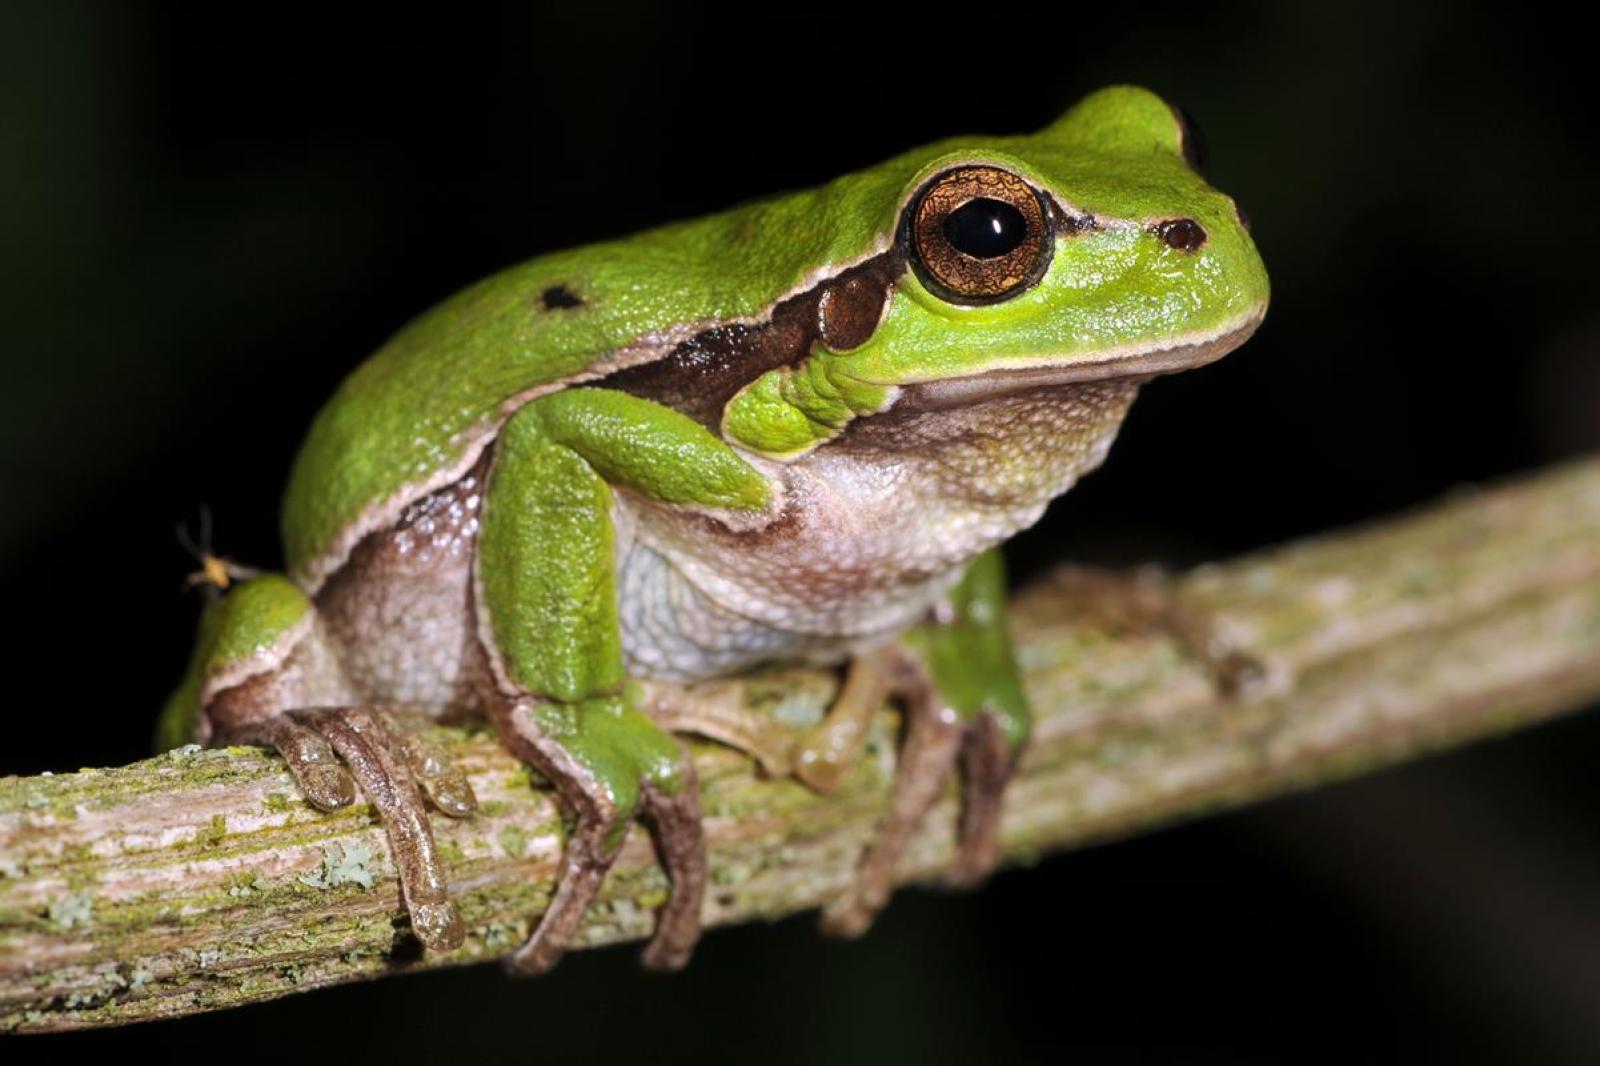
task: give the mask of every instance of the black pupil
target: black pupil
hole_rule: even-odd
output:
[[[951,213],[945,218],[944,231],[948,242],[959,251],[975,258],[985,259],[1003,256],[1018,247],[1027,236],[1027,223],[1022,213],[1009,203],[987,198],[975,198]]]

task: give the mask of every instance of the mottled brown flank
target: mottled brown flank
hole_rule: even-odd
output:
[[[366,536],[315,597],[318,615],[349,682],[368,699],[429,708],[456,718],[475,716],[485,681],[472,604],[471,573],[487,475],[493,457],[490,447],[463,477],[411,503],[394,523]]]
[[[546,310],[556,310],[577,308],[583,306],[584,300],[565,285],[556,285],[545,289],[541,294],[541,302]]]
[[[719,423],[723,407],[741,388],[770,369],[799,364],[819,340],[832,350],[847,350],[863,344],[877,327],[891,287],[904,270],[904,258],[896,251],[886,251],[777,304],[765,323],[716,325],[682,342],[662,360],[617,372],[595,383],[599,387],[613,388],[672,407],[713,428]]]

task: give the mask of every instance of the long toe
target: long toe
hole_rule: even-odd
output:
[[[540,976],[550,971],[564,956],[566,950],[547,937],[535,932],[524,945],[505,960],[505,968],[512,976]]]
[[[448,901],[441,903],[418,903],[409,908],[413,932],[427,948],[434,950],[452,950],[461,946],[465,936],[465,928],[454,903]]]
[[[350,774],[342,765],[316,765],[303,770],[299,776],[298,782],[310,803],[324,811],[333,811],[349,806],[354,800],[356,793],[354,781]]]
[[[854,939],[863,935],[870,927],[877,913],[887,901],[887,895],[875,902],[864,898],[860,889],[831,904],[824,910],[818,926],[826,935],[844,939]]]
[[[472,814],[477,808],[477,799],[469,783],[463,775],[456,773],[423,780],[423,786],[430,800],[438,810],[450,817],[461,818]]]

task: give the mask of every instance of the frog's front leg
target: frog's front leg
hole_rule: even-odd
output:
[[[823,925],[830,932],[851,937],[864,931],[889,897],[898,860],[952,773],[959,769],[964,787],[957,853],[946,879],[961,887],[983,880],[998,862],[1001,801],[1030,728],[1030,714],[1020,686],[1004,620],[1006,579],[998,551],[989,551],[971,564],[932,622],[909,632],[898,644],[871,650],[854,663],[839,704],[803,747],[799,759],[802,777],[815,786],[831,787],[838,778],[832,771],[854,757],[866,731],[860,717],[875,714],[886,694],[901,697],[907,722],[888,813],[864,855],[851,890],[824,912]]]
[[[646,965],[666,970],[683,966],[698,936],[706,862],[692,767],[676,740],[637,708],[637,693],[624,674],[616,583],[611,485],[620,485],[658,500],[717,507],[760,508],[769,498],[765,480],[694,421],[663,407],[608,389],[571,389],[539,398],[518,411],[500,432],[489,478],[474,575],[481,633],[496,690],[489,701],[497,727],[508,746],[551,779],[577,820],[568,838],[560,887],[535,931],[509,962],[515,973],[538,973],[550,968],[564,952],[608,871],[636,812],[651,824],[672,889],[644,958]]]

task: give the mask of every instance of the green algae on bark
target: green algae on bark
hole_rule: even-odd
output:
[[[1166,637],[1101,632],[1074,612],[1050,577],[1017,598],[1012,616],[1026,685],[1040,722],[1006,803],[1003,844],[1009,862],[1030,862],[1054,849],[1115,836],[1338,778],[1576,708],[1600,697],[1600,460],[1588,460],[1450,501],[1410,516],[1203,568],[1177,581],[1179,593],[1267,666],[1268,685],[1251,699],[1226,701]],[[280,761],[256,749],[180,749],[127,767],[0,780],[0,1030],[41,1031],[116,1024],[228,1007],[332,984],[504,956],[519,944],[550,899],[563,842],[561,815],[544,784],[479,729],[434,731],[470,776],[481,806],[471,819],[433,821],[469,937],[456,952],[422,954],[406,929],[385,838],[365,803],[326,815],[303,802]],[[710,925],[780,916],[827,902],[843,889],[883,807],[893,768],[896,715],[884,712],[866,756],[836,794],[820,796],[715,743],[693,743],[712,855],[705,916]],[[837,682],[830,674],[789,668],[717,689],[717,713],[758,716],[761,737],[778,747],[810,726]],[[579,938],[587,946],[645,937],[668,887],[643,832],[632,833]],[[899,869],[902,881],[931,879],[948,859],[958,796],[952,787]]]

